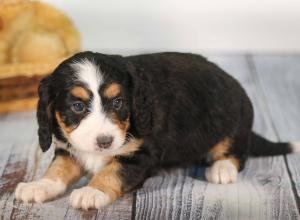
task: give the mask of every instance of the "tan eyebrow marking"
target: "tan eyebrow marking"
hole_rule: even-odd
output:
[[[87,99],[88,101],[90,97],[88,91],[82,87],[78,86],[75,87],[71,89],[71,94],[76,97],[86,101]]]
[[[121,86],[120,85],[116,83],[111,83],[113,84],[108,85],[106,89],[105,87],[104,94],[104,96],[110,99],[115,97],[119,94],[121,90]]]

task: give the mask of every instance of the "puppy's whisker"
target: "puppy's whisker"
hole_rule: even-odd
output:
[[[126,137],[133,138],[134,138],[134,135],[129,132],[127,132],[126,135]]]

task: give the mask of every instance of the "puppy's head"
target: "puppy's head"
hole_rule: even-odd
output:
[[[104,55],[88,52],[84,52],[76,55],[68,59],[58,66],[53,74],[41,81],[39,89],[39,98],[37,115],[38,119],[39,127],[38,131],[40,144],[43,151],[48,150],[51,144],[53,134],[60,140],[70,144],[73,147],[80,150],[91,152],[102,152],[119,149],[125,142],[127,133],[130,125],[131,87],[130,75],[126,64],[121,57]]]

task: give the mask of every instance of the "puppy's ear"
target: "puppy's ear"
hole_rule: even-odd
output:
[[[148,74],[141,74],[137,72],[132,64],[128,64],[127,69],[129,73],[130,77],[130,83],[132,98],[132,108],[131,108],[133,120],[135,127],[140,135],[147,135],[151,133],[152,129],[152,118],[153,102],[151,94],[151,89],[149,86],[148,80],[146,76]]]
[[[37,109],[38,129],[39,143],[41,148],[43,152],[47,151],[50,147],[52,142],[52,134],[53,112],[53,106],[51,100],[52,102],[50,95],[50,86],[51,76],[48,76],[41,80],[38,90],[39,98]]]

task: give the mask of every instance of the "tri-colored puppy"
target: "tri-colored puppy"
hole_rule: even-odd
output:
[[[48,151],[53,140],[56,146],[55,156],[52,163],[41,180],[33,182],[19,184],[15,193],[17,199],[27,202],[41,202],[52,199],[65,192],[68,187],[86,174],[93,174],[88,186],[72,191],[70,202],[74,208],[100,208],[112,202],[127,192],[141,186],[146,179],[160,169],[168,167],[188,166],[198,164],[207,166],[206,177],[209,182],[224,184],[236,182],[238,171],[242,170],[247,156],[272,155],[285,154],[300,149],[300,144],[272,143],[252,132],[253,110],[250,100],[239,83],[214,64],[198,55],[179,53],[163,53],[124,57],[88,52],[84,52],[75,55],[58,66],[53,74],[42,80],[39,89],[39,99],[37,115],[39,127],[38,133],[40,145],[43,151]]]

